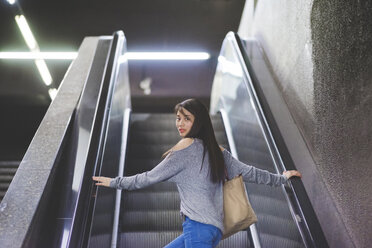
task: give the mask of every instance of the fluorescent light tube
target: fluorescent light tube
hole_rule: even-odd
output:
[[[45,61],[43,60],[37,59],[39,60],[35,60],[36,65],[43,80],[46,85],[49,86],[52,82],[52,78],[46,65]]]
[[[37,45],[36,41],[26,20],[26,18],[22,15],[18,15],[14,17],[24,38],[26,43],[31,51],[32,51],[38,48]]]
[[[59,60],[72,60],[76,58],[78,53],[76,52],[0,52],[0,59],[38,59]]]
[[[31,51],[32,52],[36,53],[40,52],[39,48],[30,28],[28,24],[24,15],[17,15],[16,14],[15,19],[24,38],[27,45]],[[37,58],[39,59],[35,59],[35,62],[41,76],[45,84],[48,86],[52,83],[52,78],[45,62],[43,59]]]
[[[58,92],[58,90],[54,88],[52,88],[48,90],[49,95],[52,101],[53,100],[54,100]]]
[[[126,59],[131,60],[206,60],[210,58],[210,54],[203,52],[128,52],[123,55],[125,57],[120,60],[121,61],[122,61]]]

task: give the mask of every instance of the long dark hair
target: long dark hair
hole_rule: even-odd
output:
[[[179,110],[184,116],[183,108],[193,114],[195,118],[191,129],[185,138],[198,138],[202,140],[204,148],[203,154],[202,165],[203,167],[203,164],[206,152],[208,152],[209,156],[210,172],[212,182],[217,183],[224,180],[225,174],[225,167],[223,155],[221,150],[216,140],[211,120],[207,109],[202,102],[196,99],[189,99],[177,104],[175,107],[175,115]],[[162,155],[165,157],[171,150],[171,149]]]

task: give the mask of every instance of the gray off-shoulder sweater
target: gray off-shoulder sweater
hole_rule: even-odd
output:
[[[143,188],[156,183],[164,181],[176,182],[181,201],[180,209],[182,213],[191,219],[199,222],[216,226],[223,232],[224,231],[223,220],[223,183],[212,183],[209,174],[209,158],[207,152],[202,167],[201,166],[203,154],[203,141],[199,139],[195,138],[192,144],[181,150],[173,151],[164,158],[165,159],[150,171],[128,177],[117,177],[110,182],[110,187],[118,189],[133,190]],[[287,179],[284,175],[274,174],[243,163],[232,157],[231,153],[224,149],[223,154],[229,178],[230,179],[242,173],[245,182],[278,186],[285,183]]]

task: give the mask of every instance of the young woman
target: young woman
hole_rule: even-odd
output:
[[[181,200],[181,213],[184,217],[183,228],[183,234],[166,246],[167,248],[180,247],[216,247],[220,240],[224,229],[223,224],[223,183],[225,176],[225,168],[230,179],[242,173],[244,181],[248,182],[278,186],[285,183],[290,177],[302,175],[296,170],[282,172],[283,175],[274,174],[245,164],[233,158],[231,154],[217,144],[209,114],[205,106],[199,101],[195,99],[189,99],[175,105],[176,121],[176,126],[182,139],[172,148],[163,155],[164,160],[150,171],[128,177],[118,177],[114,179],[106,177],[93,177],[93,180],[97,181],[96,185],[128,190],[140,189],[159,182],[166,181],[176,182]]]

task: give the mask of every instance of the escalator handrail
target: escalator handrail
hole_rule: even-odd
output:
[[[232,32],[231,31],[228,35],[243,71],[246,75],[248,82],[245,82],[252,94],[252,101],[256,108],[258,113],[260,124],[262,127],[264,136],[274,160],[274,164],[278,173],[283,172],[281,171],[295,169],[294,163],[291,157],[271,112],[261,88],[250,61],[245,51],[241,41],[238,35]],[[304,243],[306,247],[328,247],[326,240],[316,215],[312,207],[302,182],[298,179],[292,179],[288,181],[288,185],[284,190],[286,198],[291,210],[291,213],[298,227]],[[299,216],[301,221],[297,221]]]
[[[98,137],[96,141],[89,150],[89,156],[91,156],[91,160],[95,161],[93,169],[93,174],[91,175],[84,176],[84,183],[88,183],[90,185],[86,188],[86,192],[79,192],[79,195],[91,196],[99,193],[93,193],[93,191],[98,189],[96,188],[91,181],[91,177],[98,174],[97,171],[99,171],[101,166],[105,144],[105,139],[108,126],[108,119],[111,107],[114,83],[114,79],[116,74],[116,66],[119,60],[121,45],[124,39],[124,35],[122,31],[114,32],[105,70],[105,75],[103,80],[95,119],[92,132],[92,136]],[[78,218],[83,218],[82,226],[83,225],[82,230],[78,231],[80,227],[73,226],[72,236],[70,245],[74,245],[78,244],[86,247],[89,243],[92,220],[92,216],[89,216],[95,207],[97,197],[93,197],[86,202],[79,199],[79,208],[87,208],[83,212],[85,216],[78,216]],[[73,220],[75,224],[76,213],[75,213]]]
[[[120,156],[120,161],[119,165],[118,176],[124,176],[124,170],[125,166],[126,154],[129,134],[129,128],[131,111],[133,111],[129,108],[127,108],[124,113],[123,127],[122,134],[122,138],[121,142],[122,146]],[[114,215],[114,219],[112,235],[111,244],[111,248],[113,248],[117,247],[118,235],[119,223],[120,211],[121,201],[122,193],[121,195],[121,190],[116,190],[115,206]]]

